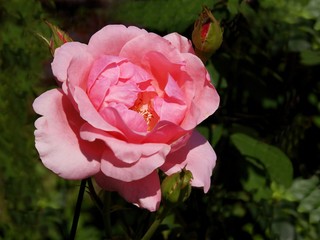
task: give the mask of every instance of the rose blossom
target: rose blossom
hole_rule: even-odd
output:
[[[193,173],[192,186],[201,187],[207,192],[210,186],[210,179],[216,158],[215,153],[208,141],[196,131],[195,127],[217,109],[219,102],[219,96],[210,81],[209,74],[200,59],[195,55],[190,41],[175,32],[163,37],[135,27],[126,27],[122,25],[108,25],[93,35],[87,45],[77,42],[69,42],[56,49],[52,65],[52,70],[59,83],[59,88],[47,91],[38,97],[33,104],[34,111],[42,116],[35,122],[35,138],[36,146],[43,164],[62,178],[77,180],[93,176],[100,187],[109,191],[116,191],[128,201],[140,207],[154,211],[158,208],[161,199],[160,182],[158,174],[159,169],[169,176],[185,167]]]

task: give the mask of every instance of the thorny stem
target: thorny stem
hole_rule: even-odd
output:
[[[70,231],[69,240],[74,240],[75,238],[76,233],[79,219],[80,215],[81,207],[85,190],[87,179],[83,179],[81,182],[80,187],[76,204],[73,220],[71,229]]]

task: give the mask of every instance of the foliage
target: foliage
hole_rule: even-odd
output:
[[[0,37],[0,69],[1,67],[0,79],[1,83],[0,94],[1,99],[0,104],[1,114],[0,118],[1,138],[0,167],[1,174],[0,179],[1,190],[0,197],[0,238],[5,236],[8,239],[18,239],[17,232],[23,232],[26,238],[34,235],[36,240],[41,234],[38,229],[43,223],[40,222],[40,212],[35,213],[40,197],[45,197],[44,189],[39,182],[42,182],[37,173],[40,171],[38,167],[32,139],[33,129],[32,122],[34,118],[30,105],[34,97],[34,86],[43,75],[42,62],[46,59],[45,55],[46,49],[40,48],[37,40],[34,36],[33,31],[37,25],[37,19],[41,19],[42,13],[40,4],[33,1],[29,1],[22,5],[20,1],[2,1],[0,7],[1,28]]]
[[[192,26],[198,15],[201,10],[203,4],[205,5],[209,5],[213,2],[209,0],[152,0],[148,1],[144,0],[140,0],[138,1],[127,1],[119,3],[117,10],[112,12],[112,18],[116,21],[120,21],[125,23],[129,23],[146,27],[151,30],[154,30],[158,32],[182,32],[186,30],[191,24]]]
[[[0,239],[65,239],[70,228],[79,182],[67,182],[48,172],[38,160],[33,141],[33,123],[36,117],[31,108],[32,101],[43,90],[52,87],[55,83],[48,69],[51,56],[45,44],[36,36],[35,31],[49,37],[49,30],[41,20],[48,19],[58,22],[62,29],[69,33],[73,39],[86,41],[89,35],[106,23],[122,23],[141,26],[161,34],[178,31],[190,39],[194,21],[204,4],[213,9],[214,14],[224,27],[224,40],[222,46],[207,64],[212,80],[222,98],[218,112],[199,126],[198,130],[203,133],[215,148],[218,158],[212,179],[212,187],[206,196],[200,189],[193,189],[189,199],[170,214],[159,228],[154,239],[292,239],[315,240],[320,238],[320,197],[319,184],[320,146],[319,142],[320,130],[320,84],[318,80],[320,59],[320,5],[318,0],[169,0],[124,0],[107,5],[83,3],[76,5],[65,4],[61,1],[0,1],[1,30],[0,35],[0,111],[1,144],[0,159]],[[138,239],[152,220],[153,215],[124,202],[115,194],[111,195],[112,234],[120,239]],[[102,217],[86,193],[76,239],[102,239],[103,233]]]

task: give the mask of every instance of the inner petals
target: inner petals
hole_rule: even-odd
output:
[[[169,100],[158,97],[157,96],[154,100],[154,110],[159,117],[161,121],[168,121],[173,123],[179,125],[183,119],[184,118],[187,107],[186,105],[175,102],[167,101]]]
[[[169,75],[168,79],[167,84],[164,89],[167,96],[168,97],[174,101],[175,101],[181,104],[185,104],[184,98],[185,99],[184,95],[181,89],[178,85],[176,81],[173,79],[171,75]]]
[[[104,73],[109,66],[110,69],[110,65],[113,65],[113,67],[120,65],[119,64],[128,61],[124,58],[122,58],[115,56],[104,55],[95,61],[92,67],[88,78],[87,87],[88,91],[90,91],[91,87],[95,84],[96,80],[99,76]]]
[[[167,84],[169,74],[172,77],[177,80],[184,78],[181,69],[184,65],[184,62],[179,62],[175,63],[170,61],[162,54],[158,52],[150,52],[144,56],[144,61],[148,62],[150,70],[153,76],[156,81],[153,82],[153,84],[158,93],[159,96],[162,96],[162,94]]]
[[[134,102],[136,101],[139,90],[137,86],[133,84],[124,84],[122,85],[115,85],[111,86],[107,95],[104,100],[104,103],[107,105],[112,102],[124,104],[127,108],[133,106]]]
[[[99,109],[105,97],[108,92],[109,88],[117,83],[120,75],[120,69],[118,65],[123,61],[127,61],[118,57],[110,56],[103,56],[94,63],[88,78],[87,87],[87,93],[91,101],[97,110]]]
[[[147,124],[143,117],[135,111],[133,111],[127,108],[124,104],[118,103],[110,103],[108,107],[102,108],[100,112],[101,116],[108,122],[119,129],[123,129],[126,126],[130,126],[131,130],[138,132],[146,132],[147,130]]]

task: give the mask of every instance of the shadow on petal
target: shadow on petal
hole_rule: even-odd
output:
[[[149,175],[144,178],[135,181],[127,182],[122,181],[109,177],[105,175],[101,172],[95,175],[95,179],[98,185],[103,189],[107,191],[115,191],[119,193],[125,200],[139,207],[147,209],[152,212],[157,210],[160,204],[161,198],[160,181],[156,170]]]

